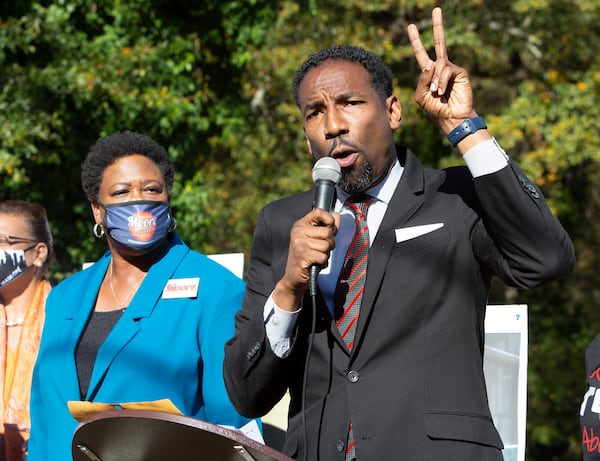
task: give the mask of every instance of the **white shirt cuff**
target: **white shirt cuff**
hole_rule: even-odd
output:
[[[504,150],[500,147],[494,138],[481,142],[470,149],[462,156],[474,178],[488,174],[494,173],[506,167],[508,163],[508,157]]]
[[[274,302],[271,294],[267,300],[264,307],[263,316],[267,337],[271,346],[272,351],[280,358],[284,358],[290,351],[293,332],[299,314],[301,310],[300,308],[292,312],[286,311],[278,307]]]

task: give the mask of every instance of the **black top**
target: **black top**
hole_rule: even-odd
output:
[[[76,367],[78,375],[81,399],[85,400],[98,350],[123,313],[123,309],[104,312],[93,312],[84,331],[77,347],[75,355]]]

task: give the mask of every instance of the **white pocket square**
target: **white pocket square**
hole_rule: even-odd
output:
[[[432,224],[423,225],[401,228],[395,230],[396,241],[397,243],[409,240],[423,235],[434,231],[444,226],[444,223],[434,223]]]

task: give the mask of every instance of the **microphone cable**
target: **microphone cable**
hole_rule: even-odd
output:
[[[317,305],[316,298],[316,282],[315,280],[314,285],[310,291],[312,310],[311,331],[310,331],[305,360],[304,372],[302,388],[302,413],[303,435],[304,446],[303,461],[308,461],[307,455],[308,453],[308,438],[306,420],[306,407],[305,409],[308,374],[311,353],[313,345],[314,337],[316,330],[316,315],[317,311],[316,306]],[[311,279],[311,285],[313,284]]]

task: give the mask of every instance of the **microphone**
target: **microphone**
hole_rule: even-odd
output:
[[[333,157],[321,157],[315,164],[312,171],[312,177],[316,187],[313,208],[319,208],[331,212],[335,193],[335,187],[341,177],[341,169],[339,164]],[[317,277],[320,269],[318,265],[313,265],[310,267],[309,290],[311,296],[315,296],[317,291]]]

